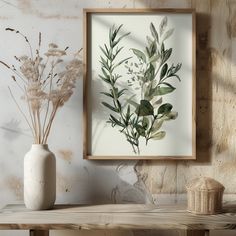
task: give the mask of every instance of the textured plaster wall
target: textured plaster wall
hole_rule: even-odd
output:
[[[22,40],[4,30],[7,27],[17,28],[26,34],[32,42],[36,42],[38,31],[42,32],[42,41],[45,46],[52,41],[63,47],[70,46],[70,53],[83,46],[82,8],[153,8],[163,7],[178,8],[195,7],[197,11],[197,143],[198,162],[180,161],[154,161],[82,161],[82,80],[78,81],[77,87],[74,95],[58,114],[49,140],[50,148],[57,156],[57,203],[127,203],[131,202],[160,204],[166,202],[180,202],[185,200],[185,185],[188,180],[198,176],[210,176],[222,182],[226,188],[225,200],[236,200],[236,157],[235,139],[236,123],[235,119],[236,91],[236,52],[236,0],[230,0],[109,0],[40,0],[0,0],[0,59],[13,63],[13,56],[23,54],[27,50]],[[13,86],[6,71],[0,68],[0,206],[10,203],[23,202],[23,157],[32,144],[30,133],[24,121],[18,112],[9,94],[7,86]],[[51,235],[145,235],[146,231],[124,232],[116,231],[110,232],[102,231],[98,232],[58,232],[54,231]],[[159,232],[159,235],[180,235],[181,231],[171,231],[169,232]],[[16,232],[1,231],[0,236],[12,236]],[[158,233],[149,230],[148,235],[153,235]],[[216,233],[212,231],[212,235],[222,235],[222,232]],[[28,235],[23,230],[19,235]],[[235,235],[229,233],[223,235]]]

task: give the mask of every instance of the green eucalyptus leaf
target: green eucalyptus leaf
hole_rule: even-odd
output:
[[[147,81],[151,81],[154,80],[155,76],[155,69],[153,65],[151,64],[149,64],[149,66],[147,70],[145,71],[144,76]]]
[[[165,63],[162,68],[161,71],[160,76],[160,80],[162,80],[165,76],[167,72],[168,68],[168,67],[167,63]]]
[[[111,38],[112,40],[112,35],[113,25],[109,30],[109,43],[111,47],[112,42]]]
[[[118,112],[118,109],[105,102],[102,102],[103,105],[111,110],[115,112]]]
[[[104,68],[108,71],[110,70],[108,63],[106,62],[104,58],[100,57],[101,59],[100,63],[101,63]]]
[[[122,96],[127,89],[124,89],[120,90],[118,93],[117,91],[117,96],[118,98]]]
[[[146,131],[148,128],[150,123],[148,117],[146,117],[144,116],[142,121],[142,125]]]
[[[158,114],[166,114],[170,112],[172,110],[173,106],[169,103],[166,103],[162,105],[158,108]]]
[[[145,130],[143,126],[142,128],[142,126],[138,124],[138,125],[135,126],[136,129],[139,135],[145,137]]]
[[[166,82],[162,82],[162,84],[166,85],[174,90],[177,89],[171,85],[171,84]]]
[[[130,35],[131,32],[129,32],[124,34],[119,38],[117,39],[117,43],[121,41],[121,39],[122,39],[127,36]]]
[[[156,131],[158,131],[161,127],[164,121],[163,119],[159,120],[155,120],[155,121],[152,127],[151,131],[152,133],[156,133]]]
[[[171,55],[172,51],[172,48],[169,49],[165,51],[163,56],[162,63],[164,63],[168,60]]]
[[[164,55],[165,51],[165,47],[163,42],[162,41],[161,48],[161,54]]]
[[[103,75],[108,79],[110,79],[110,74],[109,76],[104,68],[101,68],[102,70]]]
[[[153,88],[152,85],[153,81],[152,83],[148,83],[148,85],[146,85],[147,83],[143,86],[144,94],[144,99],[150,101],[152,100],[155,95],[156,88]]]
[[[159,45],[159,37],[156,29],[153,23],[151,23],[150,26],[150,30],[152,35],[155,40],[156,38],[156,40]]]
[[[163,117],[164,120],[175,120],[178,116],[178,112],[174,111],[170,112]]]
[[[125,125],[122,123],[116,118],[112,115],[110,115],[110,117],[113,121],[114,123],[115,121],[116,125],[120,126],[124,128],[125,128]]]
[[[161,131],[159,132],[154,134],[149,138],[155,140],[160,140],[164,138],[166,134],[166,132],[165,131]]]
[[[115,97],[111,94],[106,92],[101,92],[101,94],[102,94],[109,97],[113,98]]]
[[[173,28],[169,30],[163,35],[163,39],[162,40],[164,41],[170,37],[173,33],[174,32],[174,28]]]
[[[137,146],[139,145],[135,142],[129,139],[127,139],[128,142],[133,145]]]
[[[176,74],[180,69],[182,65],[182,63],[178,63],[176,66],[172,65],[170,69],[169,69],[167,74],[168,74],[169,77],[173,77],[171,76],[175,77],[180,81],[181,81],[178,75]]]
[[[100,49],[107,58],[109,57],[108,53],[100,46],[99,47]]]
[[[123,24],[120,24],[118,28],[115,30],[116,34],[118,33],[123,26]]]
[[[127,124],[131,116],[130,113],[130,105],[128,105],[125,117],[126,118],[126,122]]]
[[[152,44],[153,40],[148,36],[146,36],[146,38],[148,46],[150,46]]]
[[[121,104],[119,100],[117,100],[116,103],[120,111],[122,110],[122,108]]]
[[[99,78],[100,78],[104,81],[109,84],[111,83],[110,80],[100,75],[99,74]]]
[[[118,88],[113,88],[115,89],[110,89],[110,93],[114,96],[115,99],[119,98],[117,97],[118,95]]]
[[[153,41],[153,42],[150,46],[149,50],[150,54],[149,57],[151,57],[155,54],[157,53],[157,46],[155,41]]]
[[[154,109],[150,102],[146,100],[141,100],[140,103],[140,105],[136,108],[135,113],[139,116],[144,116],[153,115],[154,111]]]
[[[175,73],[180,70],[181,66],[182,68],[182,63],[178,63],[175,68],[174,74]]]
[[[162,35],[165,30],[167,26],[167,22],[168,22],[167,16],[165,16],[162,20],[159,26],[159,30],[160,36]]]
[[[132,50],[135,55],[144,62],[146,62],[146,58],[145,54],[141,51],[137,49],[132,48],[129,50]]]
[[[151,53],[149,49],[149,47],[145,47],[147,54],[149,58],[152,57]]]
[[[104,45],[107,55],[111,56],[110,55],[110,50],[108,50],[108,48],[106,44],[104,44]]]
[[[116,69],[115,68],[119,66],[123,63],[132,58],[133,57],[130,57],[126,58],[122,60],[115,65],[113,66],[112,70]]]
[[[114,83],[118,80],[117,79],[121,78],[123,76],[120,75],[114,74],[114,76],[112,76]]]
[[[124,47],[120,47],[120,48],[117,47],[116,51],[112,59],[113,61],[116,57]]]
[[[115,47],[120,41],[122,39],[130,34],[130,33],[130,32],[123,35],[115,41],[112,43],[112,47]]]
[[[158,96],[159,94],[159,96],[167,94],[172,92],[176,89],[173,87],[162,87],[158,86],[155,91],[155,94],[153,95]]]
[[[160,55],[158,54],[153,55],[150,59],[149,57],[149,63],[157,62],[160,57]]]

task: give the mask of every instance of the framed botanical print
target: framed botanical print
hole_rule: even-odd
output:
[[[84,159],[151,159],[155,160],[162,159],[196,159],[195,95],[196,74],[195,49],[195,12],[191,9],[84,9],[84,16],[84,149]]]

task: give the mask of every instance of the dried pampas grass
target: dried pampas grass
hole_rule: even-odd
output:
[[[81,49],[75,53],[73,59],[69,61],[65,61],[67,54],[68,46],[64,49],[60,49],[58,45],[54,43],[50,43],[47,51],[41,56],[40,48],[41,44],[41,32],[39,35],[38,47],[35,53],[33,53],[31,44],[26,36],[19,31],[11,28],[6,28],[6,30],[18,34],[24,38],[29,47],[30,56],[24,55],[18,57],[14,56],[17,62],[17,66],[9,64],[0,60],[0,64],[12,73],[11,79],[15,82],[17,86],[22,92],[22,98],[26,104],[26,111],[20,106],[11,89],[9,88],[11,96],[16,104],[20,112],[25,119],[32,133],[34,139],[34,143],[39,144],[46,144],[51,130],[52,124],[59,108],[63,106],[69,99],[73,93],[73,89],[75,88],[76,80],[82,76],[82,62],[80,54]]]

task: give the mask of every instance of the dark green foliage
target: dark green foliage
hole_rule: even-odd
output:
[[[140,103],[140,105],[136,108],[135,113],[139,116],[146,116],[153,115],[154,111],[153,107],[149,101],[145,100],[141,100]]]
[[[124,47],[118,46],[122,39],[131,33],[119,35],[122,25],[117,27],[113,26],[109,32],[109,45],[99,46],[103,56],[100,57],[101,69],[100,79],[110,86],[109,90],[100,93],[108,100],[102,102],[103,105],[112,112],[109,117],[108,123],[113,127],[118,127],[121,133],[125,135],[127,141],[132,146],[134,153],[139,154],[139,139],[143,138],[148,145],[149,140],[159,140],[165,138],[166,131],[159,131],[165,121],[176,119],[178,113],[172,110],[173,106],[169,103],[162,104],[163,100],[162,97],[175,91],[176,88],[172,85],[172,78],[177,78],[180,82],[180,78],[177,73],[181,68],[181,63],[169,65],[168,61],[172,54],[173,48],[166,48],[165,41],[173,34],[174,29],[167,30],[168,17],[164,17],[161,22],[158,31],[153,23],[150,23],[151,36],[146,36],[147,44],[143,50],[132,48],[129,50],[133,53],[134,57],[127,57],[118,61],[115,60]],[[117,67],[123,66],[127,69],[129,78],[127,82],[128,87],[139,93],[141,98],[138,102],[135,94],[125,101],[126,89],[122,88],[117,82],[122,77],[115,73]]]
[[[117,112],[119,111],[118,108],[116,108],[105,102],[102,102],[103,105],[108,108],[112,111]]]
[[[161,70],[160,79],[161,80],[164,78],[167,72],[168,68],[168,64],[166,63],[165,63]]]
[[[169,113],[172,109],[173,106],[171,104],[167,103],[166,103],[162,105],[158,108],[158,114],[164,115],[165,114]]]
[[[176,89],[174,87],[170,85],[170,86],[167,87],[165,86],[166,87],[162,86],[163,87],[158,86],[155,91],[154,95],[156,95],[160,96],[165,95],[174,91]]]

